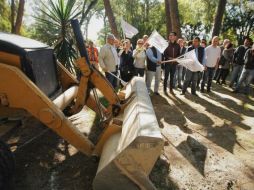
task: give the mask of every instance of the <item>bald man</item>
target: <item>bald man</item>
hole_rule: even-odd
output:
[[[221,53],[221,48],[218,46],[219,42],[219,38],[218,36],[214,36],[212,40],[212,44],[208,46],[205,50],[205,69],[203,73],[201,87],[201,92],[204,93],[204,88],[207,83],[207,92],[209,93],[211,90],[212,81],[214,74],[216,68],[218,68],[218,64]]]

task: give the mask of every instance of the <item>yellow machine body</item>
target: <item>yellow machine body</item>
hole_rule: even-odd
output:
[[[85,58],[81,57],[76,62],[81,72],[81,77],[79,81],[60,64],[54,57],[53,50],[46,45],[36,41],[12,34],[0,33],[0,117],[6,117],[11,116],[19,110],[24,110],[28,112],[71,144],[83,153],[89,156],[94,155],[101,156],[98,170],[94,182],[94,189],[118,189],[122,184],[127,189],[156,189],[150,181],[148,176],[163,147],[163,142],[158,125],[149,96],[146,89],[145,82],[140,78],[134,78],[125,88],[125,90],[117,94],[110,84],[100,72],[95,68],[88,65]],[[64,113],[63,109],[70,114],[76,114],[82,109],[85,104],[96,112],[102,111],[107,114],[109,121],[101,134],[97,144],[93,144],[85,135],[80,132]],[[88,83],[90,83],[103,94],[109,103],[109,107],[105,108],[89,93],[89,87]]]

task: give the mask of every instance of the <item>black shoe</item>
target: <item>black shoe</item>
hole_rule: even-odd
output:
[[[191,94],[198,97],[199,96],[195,93],[193,93]]]
[[[201,93],[205,93],[204,89],[201,89],[200,91]]]
[[[207,93],[210,93],[212,91],[209,89],[207,89]]]
[[[185,92],[183,92],[179,95],[185,95]]]
[[[239,91],[240,90],[236,90],[236,89],[230,92],[234,93],[238,93]]]
[[[161,95],[157,92],[154,93],[154,94],[159,96]]]
[[[182,86],[180,85],[177,86],[179,87],[177,88],[182,89]]]

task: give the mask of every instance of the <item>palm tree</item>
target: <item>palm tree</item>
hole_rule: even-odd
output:
[[[37,17],[36,19],[44,25],[47,26],[51,26],[52,31],[54,31],[55,40],[53,44],[54,44],[54,49],[57,58],[70,72],[75,73],[75,68],[74,61],[76,57],[77,56],[76,51],[73,46],[73,42],[71,34],[70,21],[70,20],[75,18],[80,14],[82,13],[76,9],[78,8],[74,8],[75,4],[75,0],[68,0],[67,2],[64,0],[60,0],[56,1],[52,0],[49,0],[47,5],[41,1],[42,5],[42,7],[40,10],[44,16],[45,17]]]
[[[117,26],[116,24],[114,15],[112,9],[111,5],[109,0],[103,0],[105,9],[105,12],[108,18],[110,26],[112,32],[115,36],[117,39],[119,36],[119,32],[118,34]]]
[[[228,0],[219,0],[219,4],[218,5],[216,14],[214,22],[213,33],[212,31],[212,36],[217,36],[221,33],[220,32],[223,16],[224,14],[227,1]]]
[[[169,0],[170,6],[169,4],[170,8],[170,13],[172,26],[172,30],[177,33],[177,36],[180,37],[181,37],[181,33],[180,20],[178,7],[178,3],[177,0]]]

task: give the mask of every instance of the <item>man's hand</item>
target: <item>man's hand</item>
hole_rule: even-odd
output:
[[[109,71],[105,68],[103,68],[101,69],[105,72],[107,72]]]
[[[205,72],[207,70],[207,66],[205,66],[204,68]]]
[[[219,66],[220,65],[216,64],[215,69],[217,70]]]
[[[162,62],[161,61],[157,61],[157,64],[161,64]]]

